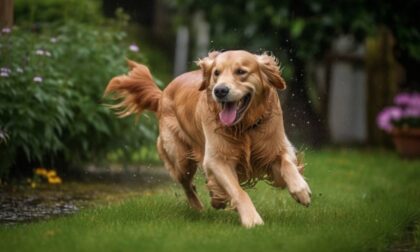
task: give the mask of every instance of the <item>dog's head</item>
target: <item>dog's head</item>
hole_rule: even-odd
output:
[[[267,90],[271,88],[276,88],[282,90],[287,87],[281,75],[278,62],[276,58],[268,54],[257,55],[244,51],[239,51],[213,52],[209,53],[208,57],[201,59],[197,62],[203,73],[203,81],[199,90],[206,90],[211,93],[212,99],[219,104],[220,111],[219,116],[221,122],[226,126],[231,126],[236,124],[241,121],[253,103],[260,103],[264,100]]]

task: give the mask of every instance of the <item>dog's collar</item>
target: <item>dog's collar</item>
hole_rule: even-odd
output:
[[[251,130],[255,129],[260,126],[263,120],[263,117],[261,117],[257,119],[255,123],[247,128],[247,130]]]

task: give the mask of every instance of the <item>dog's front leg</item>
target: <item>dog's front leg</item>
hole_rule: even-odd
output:
[[[280,155],[279,159],[275,161],[272,167],[274,178],[274,185],[281,187],[285,184],[293,198],[298,202],[305,206],[309,206],[311,199],[311,191],[308,184],[303,177],[299,172],[297,165],[297,160],[294,148],[292,147],[286,147]]]
[[[205,170],[208,175],[214,176],[218,183],[229,195],[231,199],[231,204],[239,213],[242,225],[247,228],[250,228],[256,225],[262,225],[263,221],[262,219],[256,210],[248,194],[242,189],[240,185],[234,169],[235,162],[221,159],[214,158],[211,154],[212,157],[205,158],[203,165]]]

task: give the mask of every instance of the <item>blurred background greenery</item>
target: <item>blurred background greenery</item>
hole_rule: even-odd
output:
[[[154,163],[159,162],[154,145],[157,129],[154,117],[146,114],[137,121],[133,117],[120,120],[102,105],[108,102],[102,96],[106,84],[112,77],[126,72],[125,59],[129,58],[148,65],[162,88],[179,72],[195,68],[194,61],[210,50],[231,49],[245,49],[255,53],[271,52],[280,59],[288,89],[281,93],[287,131],[297,146],[322,146],[328,144],[389,145],[389,139],[376,127],[375,120],[377,113],[392,101],[393,95],[402,90],[419,91],[420,39],[416,12],[420,6],[419,1],[390,2],[357,0],[332,2],[323,0],[300,1],[251,0],[247,1],[149,0],[134,1],[122,0],[36,0],[0,0],[3,8],[2,30],[0,38],[0,125],[0,177],[14,177],[31,173],[32,169],[39,166],[54,167],[65,172],[81,169],[85,164],[117,162]],[[342,69],[341,79],[360,74],[362,80],[357,93],[348,93],[345,88],[340,92],[340,79],[335,79]],[[12,17],[7,12],[5,2],[12,3]],[[346,135],[342,133],[360,127],[352,134]],[[340,103],[344,97],[348,97],[349,103]],[[353,86],[353,78],[346,88]]]

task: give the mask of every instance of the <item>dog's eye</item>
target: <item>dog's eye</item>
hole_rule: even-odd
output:
[[[235,72],[235,74],[239,75],[243,75],[247,73],[248,72],[242,69],[237,69]]]
[[[216,76],[216,77],[220,75],[220,71],[219,70],[215,70],[214,72],[214,76]]]

